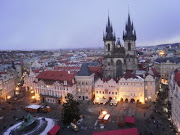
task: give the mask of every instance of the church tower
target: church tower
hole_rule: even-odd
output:
[[[105,55],[112,55],[113,53],[113,51],[115,47],[115,42],[116,38],[114,33],[113,32],[113,28],[111,24],[110,25],[110,20],[108,15],[108,22],[106,26],[106,33],[104,34],[103,32],[104,47],[104,51]]]
[[[110,22],[109,15],[108,17],[108,22],[106,26],[106,31],[107,32],[103,33],[104,49],[104,68],[103,66],[104,70],[104,77],[108,78],[107,77],[113,78],[114,71],[113,64],[113,53],[115,46],[115,42],[116,38],[114,33],[113,32],[113,28]]]
[[[124,48],[125,48],[126,60],[126,69],[129,70],[135,70],[137,69],[137,65],[136,50],[136,31],[135,31],[133,26],[133,22],[131,22],[130,15],[128,15],[128,20],[125,28],[125,32],[123,32]]]

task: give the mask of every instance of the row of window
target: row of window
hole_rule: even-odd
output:
[[[97,95],[98,93],[101,94],[105,94],[105,92],[103,91],[96,91]],[[117,92],[109,92],[109,94],[113,94],[117,95]],[[107,93],[106,92],[106,94],[107,94]]]
[[[78,82],[79,85],[85,85],[83,84],[88,85],[88,82]]]
[[[52,89],[59,90],[68,90],[68,87],[59,87],[51,88],[47,86],[47,88]],[[44,87],[42,84],[41,88],[45,88],[46,89],[46,87]]]
[[[132,85],[143,86],[143,83],[119,83],[119,85]],[[103,87],[103,85],[97,85],[97,87]],[[114,86],[108,86],[111,87],[116,87]],[[151,82],[151,84],[152,84],[152,83]]]
[[[129,95],[134,96],[142,96],[142,94],[134,93],[132,93]],[[97,94],[105,94],[105,92],[103,91],[96,91]],[[108,94],[110,94],[115,95],[113,94],[117,95],[117,92],[108,92]],[[125,94],[128,96],[129,94]]]
[[[46,102],[55,103],[55,100],[50,98],[45,99],[48,101]]]
[[[88,99],[88,96],[79,96],[79,99],[84,99],[82,100],[87,99]]]
[[[80,89],[79,87],[78,92],[88,92],[88,89]]]

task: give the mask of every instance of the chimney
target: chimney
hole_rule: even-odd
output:
[[[70,74],[70,71],[68,71],[68,74]]]

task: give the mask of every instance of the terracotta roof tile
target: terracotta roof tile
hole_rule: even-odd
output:
[[[64,81],[67,81],[67,84],[72,86],[73,85],[72,81],[74,78],[74,74],[69,74],[68,72],[64,71],[43,71],[45,72],[41,72],[37,77],[39,79],[41,79],[45,81],[55,81],[53,82],[58,81],[61,83],[64,83]]]

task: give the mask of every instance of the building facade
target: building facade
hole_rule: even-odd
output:
[[[171,103],[171,118],[172,122],[174,125],[177,131],[180,132],[180,68],[178,69],[177,69],[173,72],[172,73],[169,79],[169,100]]]
[[[148,75],[144,78],[134,74],[134,73],[128,71],[123,77],[118,80],[110,79],[111,80],[101,79],[97,80],[97,81],[95,84],[95,97],[98,99],[104,99],[102,98],[109,99],[117,99],[119,100],[129,102],[127,101],[134,102],[141,102],[143,103],[148,100],[155,101],[156,97],[156,80],[152,75]]]
[[[15,78],[14,74],[13,74],[9,72],[0,72],[0,101],[2,101],[2,102],[7,100],[14,96],[15,90]]]
[[[63,71],[43,71],[37,74],[36,76],[34,73],[30,74],[29,78],[28,75],[25,80],[26,89],[29,90],[33,91],[35,96],[34,97],[35,99],[40,101],[43,102],[55,103],[60,104],[65,101],[65,99],[68,93],[72,94],[75,99],[76,99],[76,82],[74,77],[75,75],[69,72]]]
[[[154,63],[154,67],[158,70],[157,71],[161,76],[161,82],[165,84],[168,84],[168,79],[172,71],[173,71],[177,68],[180,67],[180,57],[166,57],[162,58],[157,58]]]
[[[75,77],[75,79],[77,83],[77,100],[91,100],[93,98],[94,86],[94,76],[95,74],[91,72],[89,68],[87,63],[83,63],[79,72],[78,71]]]

